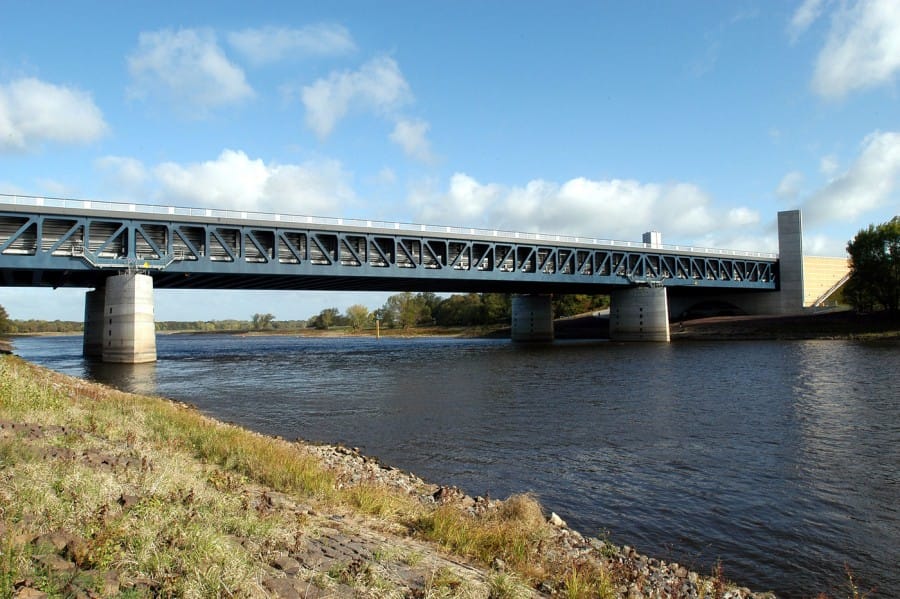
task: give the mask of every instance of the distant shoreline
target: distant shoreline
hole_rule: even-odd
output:
[[[723,316],[670,322],[671,341],[714,340],[873,339],[900,339],[900,316],[887,313],[858,314],[851,311],[831,311],[785,316]],[[156,331],[156,335],[288,336],[318,338],[375,338],[375,330],[352,331],[347,329],[275,329],[258,331],[242,329],[209,331],[191,330]],[[446,327],[432,326],[403,329],[383,329],[380,337],[389,338],[433,337],[438,338],[510,338],[509,326]],[[609,339],[609,316],[590,314],[557,319],[554,324],[556,340]],[[19,337],[81,336],[82,332],[35,332],[10,334],[7,341],[0,340],[0,353],[10,350],[12,340]]]

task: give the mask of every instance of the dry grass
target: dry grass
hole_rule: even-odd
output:
[[[549,529],[542,515],[540,506],[532,496],[518,495],[508,499],[500,509],[478,517],[473,516],[453,506],[442,506],[421,515],[414,523],[415,529],[428,538],[440,543],[458,554],[475,559],[487,565],[492,564],[495,559],[500,559],[528,578],[537,578],[545,573],[540,553],[540,543],[549,537]]]

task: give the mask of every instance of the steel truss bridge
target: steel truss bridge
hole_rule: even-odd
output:
[[[775,290],[778,285],[778,257],[770,254],[499,231],[326,218],[0,195],[0,286],[100,287],[107,276],[130,269],[152,274],[155,288],[476,292],[543,293],[602,293],[626,286],[645,285],[664,286],[673,290]]]

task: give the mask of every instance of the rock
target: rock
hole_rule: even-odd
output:
[[[275,491],[266,491],[263,495],[263,497],[269,507],[279,510],[286,509],[292,510],[296,509],[297,505],[295,501],[286,494]]]
[[[47,593],[38,590],[30,587],[23,587],[18,589],[14,597],[18,599],[44,599],[48,597]]]
[[[280,570],[291,576],[295,576],[300,572],[301,568],[300,562],[293,558],[288,556],[283,556],[276,559],[271,563],[272,567]]]
[[[73,572],[76,568],[75,564],[67,560],[56,554],[48,554],[36,557],[37,561],[42,564],[50,570],[54,572]]]
[[[89,551],[89,545],[82,539],[72,537],[67,543],[63,552],[64,556],[71,560],[76,564],[83,566],[88,559]]]
[[[118,503],[125,509],[129,509],[135,506],[140,502],[141,498],[135,495],[122,494],[118,500]]]
[[[44,534],[39,536],[34,540],[34,544],[39,547],[42,546],[51,546],[55,552],[62,552],[71,541],[75,540],[75,537],[63,531],[55,531],[53,532]]]
[[[551,512],[549,519],[550,524],[559,528],[563,528],[567,527],[566,522],[559,516],[555,512]]]
[[[677,578],[683,579],[688,577],[688,573],[687,569],[683,566],[678,566],[675,570],[675,574]]]
[[[262,581],[264,588],[279,598],[284,599],[301,599],[301,595],[294,586],[291,580],[284,578],[279,578],[269,577]]]
[[[432,496],[436,503],[445,503],[454,499],[460,494],[459,490],[454,487],[441,486]]]

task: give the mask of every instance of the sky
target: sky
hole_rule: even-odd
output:
[[[65,2],[0,0],[0,193],[464,226],[639,241],[644,231],[661,231],[663,242],[777,252],[776,218],[779,210],[802,210],[805,254],[840,256],[858,230],[900,214],[900,3],[896,0],[774,0],[614,2],[505,0],[277,2]],[[298,292],[209,292],[156,290],[157,320],[249,319],[255,312],[271,312],[279,319],[304,319],[327,307],[381,306],[386,294]],[[0,302],[14,318],[83,319],[83,290],[0,288]]]

